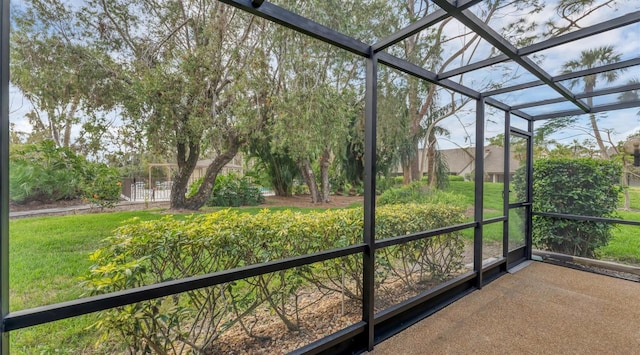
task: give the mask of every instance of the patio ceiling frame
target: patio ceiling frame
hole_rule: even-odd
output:
[[[527,136],[532,134],[534,121],[579,114],[592,113],[640,106],[640,99],[591,107],[580,100],[585,98],[639,89],[638,83],[584,93],[574,94],[559,82],[608,71],[640,65],[640,57],[613,64],[553,77],[525,55],[530,54],[640,21],[640,10],[571,33],[518,49],[468,10],[482,0],[467,0],[461,1],[433,0],[441,9],[370,45],[264,0],[217,0],[365,58],[366,63],[365,106],[365,179],[364,231],[362,243],[346,247],[157,284],[9,313],[9,227],[9,22],[9,0],[1,0],[0,46],[0,158],[0,297],[1,322],[0,354],[9,354],[9,331],[103,310],[259,275],[346,256],[361,255],[363,263],[363,278],[362,321],[295,351],[295,353],[328,353],[369,350],[377,343],[503,274],[511,265],[510,260],[526,260],[531,258],[531,219],[527,220],[527,246],[511,252],[503,244],[503,258],[487,265],[482,263],[482,227],[487,224],[508,222],[508,215],[483,220],[483,145],[476,146],[476,161],[474,221],[468,223],[382,240],[375,239],[375,202],[376,180],[375,173],[377,113],[377,84],[378,64],[382,64],[476,100],[476,135],[480,141],[484,141],[485,104],[505,111],[505,132],[509,132],[510,114],[528,120]],[[383,311],[375,313],[375,253],[377,249],[424,239],[465,229],[474,229],[474,270],[468,272]],[[449,17],[454,17],[503,53],[499,56],[438,74],[385,52],[387,48]],[[512,59],[539,80],[485,92],[477,91],[447,78]],[[530,102],[512,106],[490,96],[545,85],[560,94],[562,98]],[[577,109],[530,116],[519,109],[560,102],[571,102]],[[532,163],[527,166],[529,204],[532,196],[531,183]],[[529,140],[528,152],[532,157],[533,143]],[[506,157],[505,171],[509,168]],[[529,216],[533,213],[528,205]]]
[[[517,49],[518,56],[524,56],[572,42],[577,40],[582,39],[608,31],[639,22],[640,22],[640,11],[636,11],[607,21],[571,32],[567,34],[552,38],[527,46]],[[510,60],[511,58],[504,54],[503,54],[447,71],[439,75],[440,78],[448,78],[493,65],[499,64]]]
[[[585,98],[601,96],[610,94],[621,93],[634,90],[640,90],[640,83],[634,83],[630,84],[597,90],[587,93],[576,94],[576,97],[581,99]],[[515,110],[519,110],[519,109],[546,105],[566,102],[565,98],[555,98],[551,99],[529,102],[524,104],[520,104],[511,106],[511,109]]]
[[[562,85],[554,81],[551,75],[541,68],[529,58],[519,55],[517,48],[510,43],[494,30],[483,22],[469,10],[462,10],[446,0],[431,0],[436,4],[448,12],[465,26],[472,30],[481,37],[510,58],[512,60],[517,63],[568,100],[573,103],[585,112],[589,112],[590,108],[587,104],[575,98],[575,95],[568,89]]]

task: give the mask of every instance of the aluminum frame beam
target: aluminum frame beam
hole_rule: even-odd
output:
[[[363,275],[362,320],[367,323],[366,334],[366,346],[368,351],[372,351],[375,344],[375,321],[375,256],[376,246],[375,241],[376,179],[375,175],[376,169],[377,117],[377,103],[378,65],[377,54],[372,54],[371,58],[366,60],[365,96],[365,153],[364,180],[364,210],[363,241],[366,247],[363,253]]]
[[[622,93],[628,91],[636,90],[640,90],[640,83],[631,84],[598,90],[588,93],[576,94],[576,97],[580,99],[618,93]],[[565,98],[555,98],[551,99],[543,100],[521,104],[510,107],[515,110],[519,109],[546,105],[551,104],[566,102]]]
[[[209,274],[179,279],[125,290],[58,303],[51,305],[23,310],[9,313],[3,320],[3,331],[10,331],[46,323],[139,302],[180,293],[200,288],[213,286],[224,283],[264,274],[301,266],[317,262],[360,253],[366,249],[364,243],[350,246],[309,255],[293,257],[276,261],[246,266],[230,270],[225,270]]]
[[[445,11],[440,9],[435,12],[428,15],[411,24],[397,32],[379,41],[372,45],[373,52],[379,52],[433,25],[448,18],[449,14]]]
[[[525,56],[547,49],[602,33],[608,31],[636,23],[640,21],[640,11],[636,11],[601,23],[572,32],[567,34],[552,38],[521,48],[517,50],[517,54],[521,56]],[[510,59],[507,55],[503,54],[495,57],[467,65],[443,73],[438,77],[443,78],[448,78],[475,70],[507,61]]]
[[[515,91],[522,90],[534,87],[545,85],[545,83],[539,80],[534,80],[536,81],[532,81],[524,83],[511,86],[484,92],[483,95],[488,97]]]
[[[602,66],[573,72],[556,76],[551,79],[556,82],[579,78],[588,75],[597,74],[608,71],[622,69],[634,66],[640,65],[640,57]],[[510,92],[544,85],[545,83],[539,80],[537,80],[528,82],[507,87],[489,91],[482,93],[483,96],[493,96]],[[576,94],[576,98],[583,94]]]
[[[0,105],[0,315],[2,319],[0,326],[0,353],[9,354],[9,335],[4,328],[4,320],[9,312],[9,149],[10,127],[9,109],[10,105],[9,96],[9,66],[10,58],[9,54],[10,44],[10,11],[9,0],[2,0],[0,11]]]
[[[626,101],[603,105],[595,106],[592,109],[590,113],[597,113],[624,109],[640,107],[640,100],[629,100],[631,101]],[[544,120],[552,118],[564,117],[581,115],[586,113],[579,110],[568,110],[566,111],[560,111],[554,112],[547,114],[537,115],[533,116],[533,120],[536,121]]]
[[[257,7],[253,5],[254,1],[250,0],[217,0],[221,2],[237,8],[279,24],[283,26],[343,49],[364,57],[369,57],[370,53],[370,46],[363,42],[320,24],[269,2],[263,2]]]
[[[385,52],[380,52],[376,54],[379,62],[393,68],[408,74],[438,85],[469,97],[476,99],[480,98],[480,94],[479,92],[448,79],[438,80],[437,76],[438,75],[430,71],[408,61],[394,56]]]
[[[556,81],[561,81],[579,78],[588,75],[597,74],[608,71],[628,68],[629,67],[640,65],[640,57],[630,59],[606,65],[583,70],[573,72],[565,74],[559,75],[553,78]]]
[[[378,52],[387,48],[439,22],[451,16],[445,11],[440,9],[424,17],[402,29],[379,41],[372,45],[373,52]],[[464,9],[468,8],[482,1],[483,0],[468,0],[459,5],[459,8]]]

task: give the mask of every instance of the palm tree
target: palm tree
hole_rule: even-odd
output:
[[[618,100],[622,102],[626,101],[630,101],[639,100],[640,98],[640,90],[630,90],[623,93],[622,93],[618,96]],[[636,84],[640,84],[640,79],[635,78],[630,80],[626,83],[629,85]],[[638,111],[637,114],[640,115],[640,111]]]
[[[579,58],[565,63],[562,68],[564,73],[574,72],[574,71],[594,68],[620,61],[621,55],[614,52],[613,46],[605,46],[597,48],[582,51]],[[614,81],[618,76],[619,72],[614,71],[604,72],[604,73],[588,75],[581,78],[574,79],[569,85],[572,89],[582,81],[584,84],[584,92],[589,93],[593,92],[598,79],[602,79],[608,82]],[[605,159],[609,158],[608,154],[599,130],[595,114],[590,113],[590,120],[594,135],[600,151],[601,157]],[[593,107],[593,101],[592,97],[587,97],[587,105]]]

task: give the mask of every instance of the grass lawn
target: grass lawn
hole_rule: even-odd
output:
[[[619,225],[613,227],[613,237],[607,245],[598,249],[602,258],[628,263],[640,264],[640,227],[627,225]],[[625,220],[640,221],[640,212],[619,212],[621,218]]]
[[[85,274],[91,265],[88,255],[99,247],[100,241],[125,221],[135,217],[145,220],[159,219],[164,215],[154,212],[138,211],[134,212],[120,212],[16,219],[10,221],[10,307],[12,311],[46,305],[79,298],[84,291],[79,287],[79,277]],[[91,332],[86,332],[85,328],[95,321],[95,315],[85,316],[12,332],[10,336],[12,349],[16,353],[51,353],[62,350],[66,353],[80,352],[97,341],[96,335]]]
[[[640,210],[640,187],[630,187],[628,188],[629,194],[630,208],[634,210]],[[619,206],[622,207],[624,206],[624,196],[622,193],[619,200]]]

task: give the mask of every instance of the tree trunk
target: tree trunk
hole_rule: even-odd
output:
[[[330,149],[327,147],[325,147],[320,158],[321,187],[322,189],[322,202],[330,202],[330,192],[329,171]]]
[[[311,199],[312,203],[317,203],[321,202],[320,192],[315,178],[315,175],[311,167],[311,165],[308,159],[300,159],[298,162],[299,168],[303,178],[308,187],[310,191]]]
[[[591,113],[590,115],[590,119],[592,127],[594,132],[594,136],[596,140],[598,146],[600,150],[600,154],[603,159],[609,159],[609,155],[603,141],[598,127],[596,118],[595,114]]]
[[[69,111],[66,115],[65,124],[63,143],[64,147],[70,147],[71,136],[71,132],[73,124],[74,117],[76,113],[79,103],[79,99],[75,99],[71,104]]]
[[[189,144],[188,149],[185,143],[177,143],[177,160],[178,170],[174,178],[174,182],[172,186],[170,208],[175,209],[181,209],[186,208],[186,196],[189,180],[196,166],[199,155],[200,148],[199,144]]]
[[[436,157],[435,142],[429,142],[427,149],[427,176],[428,186],[432,188],[436,188],[438,184],[437,167]]]
[[[184,159],[184,144],[178,144],[178,172],[172,189],[171,198],[171,209],[178,209],[198,210],[206,203],[210,196],[212,191],[218,174],[225,165],[232,160],[237,153],[241,144],[240,140],[235,137],[230,137],[228,143],[228,147],[225,152],[217,156],[207,168],[203,181],[196,194],[190,198],[186,198],[186,194],[190,178],[196,165],[199,156],[200,146],[196,143],[190,144],[188,159]]]
[[[402,163],[403,183],[403,185],[408,185],[411,181],[411,166],[410,162],[406,163]]]
[[[416,144],[411,162],[411,180],[414,181],[420,181],[422,177],[421,178],[420,161],[419,149],[417,145],[418,144]]]
[[[628,165],[626,160],[623,155],[623,167],[622,182],[622,186],[624,190],[624,210],[626,211],[630,210],[630,202],[629,183],[630,173],[629,175]]]
[[[590,113],[589,118],[590,116],[590,121],[597,144],[600,150],[600,154],[603,159],[609,159],[609,155],[605,146],[599,130],[595,114]],[[586,93],[590,93],[594,90],[592,85],[586,85],[585,90]],[[587,97],[587,104],[589,107],[593,107],[593,101],[592,97]]]

